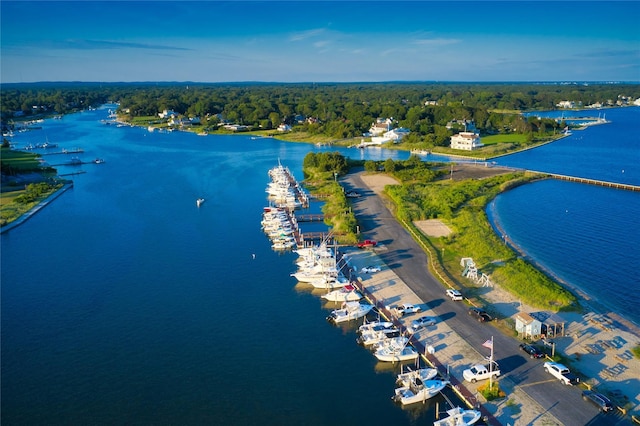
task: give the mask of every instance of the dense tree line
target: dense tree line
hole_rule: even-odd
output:
[[[187,117],[200,117],[207,129],[214,129],[221,119],[259,129],[273,129],[283,123],[298,126],[299,130],[314,134],[321,134],[337,139],[361,136],[378,117],[393,117],[394,125],[407,128],[412,132],[404,142],[435,146],[444,144],[452,132],[445,126],[452,120],[472,120],[482,133],[498,133],[506,131],[528,132],[540,130],[531,127],[536,124],[526,120],[516,113],[504,114],[503,110],[518,111],[537,109],[554,109],[558,101],[569,100],[586,105],[598,102],[616,102],[622,94],[636,100],[640,95],[640,86],[632,84],[583,84],[473,83],[380,83],[266,84],[140,83],[61,83],[35,84],[2,85],[1,111],[3,123],[20,111],[26,116],[46,112],[65,113],[101,104],[109,100],[121,103],[118,110],[132,118],[154,116],[166,109]],[[426,101],[435,101],[438,105],[426,105]]]

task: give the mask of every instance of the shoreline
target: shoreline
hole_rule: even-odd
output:
[[[633,334],[640,339],[640,326],[632,320],[617,313],[614,308],[594,299],[593,295],[576,285],[560,278],[550,269],[541,264],[528,254],[525,249],[519,246],[507,238],[503,238],[506,234],[495,209],[495,199],[488,203],[485,209],[492,213],[488,216],[489,223],[498,237],[504,241],[506,245],[541,272],[545,274],[570,291],[578,298],[578,302],[583,310],[595,312],[609,317],[614,320],[628,332]]]
[[[0,234],[3,234],[19,226],[28,220],[32,217],[47,205],[67,191],[73,187],[73,182],[69,183],[65,183],[64,186],[54,192],[41,201],[32,208],[23,214],[15,220],[0,228]]]

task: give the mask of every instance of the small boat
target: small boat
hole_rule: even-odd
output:
[[[345,287],[351,284],[349,281],[341,272],[336,275],[326,275],[323,277],[314,279],[309,282],[314,288],[323,289],[336,289]]]
[[[473,425],[479,420],[481,416],[481,412],[477,410],[464,410],[460,407],[456,407],[446,411],[448,416],[443,418],[439,420],[434,421],[433,426],[456,426]]]
[[[105,163],[105,160],[101,158],[96,158],[94,161],[95,164],[101,164]]]
[[[390,329],[395,328],[394,322],[384,321],[374,321],[372,322],[366,322],[359,327],[358,332],[362,334],[363,333],[369,331],[373,331],[385,329]]]
[[[286,250],[294,248],[296,245],[295,241],[291,240],[277,240],[272,243],[272,248],[276,250]]]
[[[383,348],[388,348],[399,351],[405,348],[409,342],[409,340],[406,336],[398,335],[397,336],[390,332],[386,331],[382,335],[376,343],[370,343],[372,346],[372,351],[376,351]],[[384,336],[388,334],[388,338]],[[365,336],[365,333],[362,334]]]
[[[205,200],[204,198],[198,198],[196,202],[198,208],[199,207],[200,207]]]
[[[425,382],[432,379],[438,374],[438,370],[434,368],[423,368],[415,370],[406,372],[407,373],[401,373],[397,375],[396,383],[400,386],[409,386],[411,382],[415,381],[417,379],[422,380],[420,381]]]
[[[330,322],[335,323],[335,324],[352,320],[360,318],[364,316],[368,313],[373,309],[373,305],[357,302],[344,302],[341,308],[332,311],[326,319]]]
[[[403,405],[408,405],[420,402],[423,402],[433,397],[442,391],[449,383],[448,381],[440,380],[428,380],[424,382],[417,378],[408,386],[395,389],[395,394],[392,398],[394,401],[399,402]]]
[[[326,300],[331,301],[338,302],[355,301],[360,300],[363,296],[353,285],[349,284],[344,287],[330,292],[320,297]]]
[[[372,330],[363,332],[356,340],[357,343],[362,345],[366,347],[367,346],[375,345],[385,340],[400,337],[400,330],[394,327],[395,328],[387,328],[380,330]]]
[[[379,348],[374,352],[374,356],[380,361],[387,362],[395,362],[412,360],[416,360],[419,355],[417,351],[410,346],[406,346],[402,348],[399,348],[393,345],[390,345]]]

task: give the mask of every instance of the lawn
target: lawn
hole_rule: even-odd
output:
[[[523,134],[498,134],[496,135],[483,136],[481,139],[482,143],[485,146],[498,144],[503,143],[510,143],[521,144],[525,143],[527,139],[527,135]]]

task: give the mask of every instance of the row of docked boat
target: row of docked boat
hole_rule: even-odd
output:
[[[296,248],[295,231],[296,226],[294,217],[290,216],[284,209],[275,207],[265,207],[263,210],[263,218],[261,222],[262,229],[272,242],[272,248],[278,250],[284,250]]]
[[[272,241],[272,248],[276,250],[289,250],[297,247],[296,234],[299,234],[299,230],[295,215],[291,214],[294,209],[308,205],[308,196],[292,175],[288,168],[284,167],[279,163],[277,166],[269,170],[268,174],[271,180],[266,189],[270,206],[263,209],[262,229]]]
[[[297,254],[296,269],[290,274],[298,281],[327,292],[320,297],[325,300],[338,303],[339,307],[330,311],[326,319],[331,323],[338,324],[350,322],[365,318],[364,322],[358,329],[358,343],[370,349],[375,357],[381,362],[419,362],[419,353],[411,344],[409,338],[392,321],[367,321],[367,316],[376,309],[373,305],[362,300],[364,295],[358,290],[357,283],[351,281],[351,269],[348,265],[346,256],[342,256],[325,241],[316,246],[295,248],[292,243],[290,248]],[[396,388],[391,399],[404,406],[427,401],[437,395],[450,384],[449,381],[439,378],[437,368],[416,368],[415,370],[403,371],[396,376]],[[272,239],[285,239],[295,233],[295,216],[289,214],[289,207],[285,206],[264,208],[262,228]],[[464,410],[457,407],[447,412],[447,417],[437,421],[439,426],[473,424],[480,418],[480,413],[474,410]],[[269,172],[275,185],[270,185],[267,190],[270,195],[279,191],[278,187],[285,187],[280,165]]]
[[[268,171],[271,180],[266,189],[269,199],[278,207],[286,208],[291,210],[308,205],[308,196],[299,183],[297,182],[288,168],[280,164]]]

